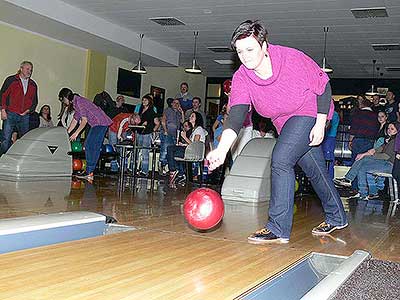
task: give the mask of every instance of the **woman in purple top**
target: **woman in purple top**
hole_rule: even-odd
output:
[[[73,93],[69,88],[62,88],[59,93],[59,100],[67,106],[73,106],[75,113],[72,121],[68,128],[68,132],[70,135],[70,140],[72,141],[76,140],[79,135],[88,123],[91,127],[85,141],[85,154],[87,163],[86,172],[78,177],[93,180],[93,174],[100,155],[101,148],[105,134],[108,128],[108,126],[112,124],[112,120],[106,115],[102,109],[89,100]],[[80,124],[73,134],[72,132],[78,123]]]
[[[292,226],[295,178],[294,167],[297,163],[309,177],[316,192],[321,200],[326,220],[312,230],[313,234],[321,235],[328,234],[337,229],[341,229],[347,226],[347,220],[341,200],[327,171],[323,154],[319,145],[323,141],[326,120],[332,116],[333,106],[328,76],[321,70],[315,62],[301,51],[291,48],[268,44],[266,28],[258,21],[245,21],[237,27],[232,36],[231,45],[237,53],[242,64],[233,77],[230,101],[231,109],[218,147],[207,156],[210,163],[209,169],[213,170],[222,164],[242,125],[248,111],[253,107],[263,117],[271,118],[280,135],[272,154],[271,173],[271,195],[268,222],[264,228],[250,235],[247,240],[252,243],[285,243],[289,241]]]

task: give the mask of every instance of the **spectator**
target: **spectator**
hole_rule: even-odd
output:
[[[35,111],[38,101],[38,88],[36,83],[31,78],[33,70],[33,64],[28,61],[24,61],[20,64],[20,68],[17,73],[6,78],[0,91],[1,105],[1,118],[3,121],[3,141],[1,144],[1,153],[6,153],[11,145],[11,140],[12,134],[16,129],[20,138],[29,130],[29,115]]]
[[[49,105],[43,105],[40,110],[39,113],[40,124],[39,125],[40,128],[46,127],[46,128],[50,127],[54,127],[54,125],[51,116],[51,110]]]
[[[177,157],[184,157],[184,149],[176,147],[170,146],[167,151],[168,151],[167,155],[168,159],[168,165],[170,173],[170,186],[175,186],[175,181],[180,184],[185,182],[186,178],[183,167],[182,162],[176,162],[174,158]],[[188,145],[195,141],[200,141],[204,143],[205,139],[208,134],[206,130],[203,128],[204,124],[201,116],[199,112],[194,112],[190,115],[189,122],[192,124],[193,130],[190,136],[188,136],[186,131],[181,131],[181,136],[187,145]]]
[[[351,118],[350,131],[350,142],[349,146],[352,151],[352,162],[354,162],[357,155],[365,152],[372,148],[377,135],[378,134],[379,126],[376,115],[371,108],[372,104],[369,100],[365,99],[360,102],[360,108],[354,112]]]
[[[93,103],[102,109],[111,120],[112,116],[113,110],[115,106],[115,102],[112,99],[108,92],[104,91],[102,91],[102,92],[95,95]]]
[[[174,99],[171,104],[171,107],[166,108],[163,115],[161,123],[162,125],[162,129],[160,135],[161,140],[160,159],[160,165],[159,169],[164,176],[166,173],[166,165],[168,164],[167,157],[167,149],[170,145],[174,145],[176,143],[178,130],[179,130],[184,120],[184,114],[178,99]]]
[[[359,198],[363,200],[369,200],[378,198],[378,190],[375,183],[368,185],[367,178],[367,174],[373,172],[378,172],[389,173],[392,171],[395,158],[395,140],[399,124],[390,123],[388,127],[388,134],[390,137],[387,144],[375,149],[372,148],[365,152],[357,155],[356,160],[349,171],[346,174],[344,178],[338,178],[334,180],[337,185],[346,186],[350,186],[352,181],[358,178],[358,193],[353,198]]]
[[[383,105],[381,105],[380,100],[380,95],[373,95],[372,98],[372,104],[373,102],[372,110],[377,113],[381,111],[384,111],[385,109]]]
[[[146,94],[146,95],[142,97],[142,101],[141,106],[139,111],[139,115],[141,119],[140,125],[145,126],[145,129],[137,134],[137,144],[142,147],[143,147],[141,151],[142,153],[141,169],[139,175],[147,177],[149,169],[149,153],[151,145],[152,139],[151,141],[153,131],[155,126],[154,121],[156,116],[153,108],[153,99],[150,94]]]
[[[205,124],[207,123],[206,114],[201,109],[201,98],[196,96],[192,98],[192,108],[185,111],[185,120],[189,120],[189,118],[192,112],[196,112],[195,111],[200,113],[203,119],[203,124]]]
[[[386,95],[386,101],[385,112],[387,113],[388,117],[388,122],[390,123],[395,122],[399,119],[400,119],[398,115],[399,115],[399,108],[398,104],[399,104],[395,99],[395,95],[392,91],[388,91]]]
[[[183,81],[180,85],[180,91],[175,97],[176,100],[177,98],[180,102],[182,109],[185,111],[192,108],[192,101],[193,97],[189,92],[189,90],[188,83],[184,82]]]
[[[387,130],[388,124],[387,119],[388,121],[388,117],[385,111],[379,111],[377,117],[380,127],[378,132],[377,139],[375,140],[373,148],[377,148],[381,146],[385,143],[385,139],[387,135]]]
[[[116,150],[115,145],[119,142],[124,140],[127,138],[127,134],[130,125],[136,125],[140,124],[140,118],[138,114],[120,113],[112,119],[112,123],[109,128],[108,136],[109,142],[114,148],[115,152]],[[118,165],[117,160],[112,160],[110,163],[112,172],[118,172]],[[131,137],[134,138],[134,135]]]
[[[116,99],[116,101],[114,105],[110,108],[109,117],[112,119],[116,116],[121,113],[127,113],[129,112],[127,107],[125,105],[125,97],[122,95],[118,95]]]

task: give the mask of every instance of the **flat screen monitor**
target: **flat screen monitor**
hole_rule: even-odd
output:
[[[118,70],[117,91],[118,94],[124,95],[136,98],[140,98],[141,80],[141,74],[134,73],[130,71],[125,69],[119,68]]]

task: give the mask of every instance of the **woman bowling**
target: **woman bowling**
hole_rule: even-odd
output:
[[[239,25],[232,35],[231,46],[237,53],[242,64],[233,77],[230,101],[231,109],[218,147],[206,156],[210,163],[209,168],[212,170],[223,164],[227,153],[235,140],[250,107],[254,106],[257,112],[264,117],[271,118],[280,135],[273,151],[271,167],[271,181],[272,187],[269,211],[269,219],[265,227],[248,236],[249,243],[288,243],[292,227],[295,179],[294,167],[297,162],[310,179],[314,189],[322,202],[326,220],[312,230],[313,234],[324,235],[347,226],[347,220],[341,200],[327,172],[322,151],[319,145],[323,141],[326,122],[332,115],[331,89],[328,77],[311,58],[298,50],[268,43],[266,30],[260,22],[248,20]]]
[[[74,116],[67,130],[70,135],[70,140],[75,141],[79,135],[88,123],[91,127],[85,140],[85,154],[87,163],[86,172],[76,177],[83,178],[89,180],[93,180],[93,174],[100,155],[101,148],[105,134],[108,128],[108,126],[112,124],[112,120],[97,106],[93,102],[74,93],[69,88],[62,88],[59,93],[59,100],[67,106],[73,106],[74,110]],[[79,127],[72,133],[75,127],[79,122]]]

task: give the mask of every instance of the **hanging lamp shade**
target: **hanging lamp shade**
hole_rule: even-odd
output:
[[[185,71],[185,72],[190,73],[199,74],[202,72],[196,61],[196,55],[197,41],[198,31],[194,31],[194,48],[193,55],[192,64],[190,68],[186,68]]]
[[[374,87],[375,79],[375,67],[376,61],[375,59],[371,62],[373,62],[373,66],[372,79],[373,83],[372,81],[371,89],[364,94],[368,96],[373,96],[378,94],[376,90],[375,92],[375,85]]]
[[[148,73],[142,64],[141,58],[142,54],[142,45],[144,34],[140,34],[140,46],[139,57],[137,65],[134,67],[133,67],[131,71],[135,73],[144,74]]]
[[[324,32],[324,45],[323,54],[322,65],[321,70],[322,70],[326,73],[331,73],[333,72],[333,68],[332,67],[328,65],[326,57],[327,40],[327,36],[329,29],[330,28],[326,26],[323,28]]]

